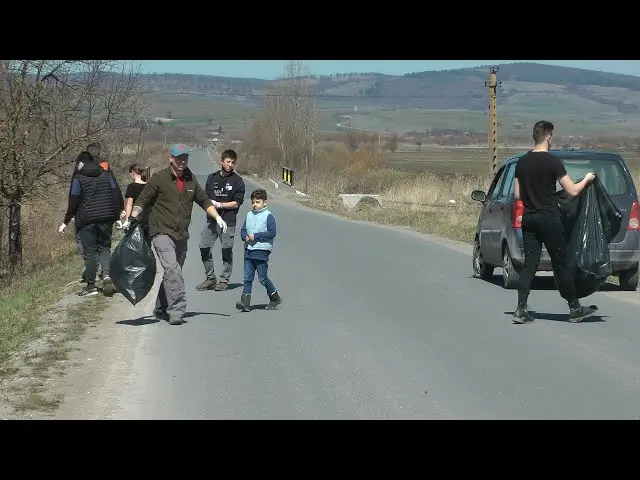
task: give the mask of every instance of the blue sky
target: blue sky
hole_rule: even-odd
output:
[[[335,73],[362,72],[373,72],[398,75],[411,72],[461,68],[492,64],[498,64],[528,61],[547,64],[565,66],[640,76],[640,60],[302,60],[311,70],[312,74],[321,75]],[[144,60],[143,67],[146,73],[173,73],[198,74],[233,77],[247,77],[272,79],[282,74],[287,60]]]

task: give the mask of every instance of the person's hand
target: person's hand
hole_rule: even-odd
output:
[[[254,236],[253,234],[249,234],[248,236],[247,234],[246,241],[249,242],[255,241],[254,240]]]
[[[123,222],[121,220],[117,220],[115,223],[116,228],[118,229],[122,229],[123,227]]]
[[[123,210],[120,214],[119,218],[121,219],[119,220],[124,220],[126,217],[126,211]]]
[[[588,183],[592,182],[595,178],[595,173],[591,172],[590,172],[586,174],[585,179],[587,183]]]
[[[221,228],[223,233],[226,233],[227,229],[227,225],[225,221],[223,220],[221,216],[217,216],[216,218],[216,222],[219,227]]]
[[[217,210],[221,209],[221,202],[215,201],[213,201],[213,203],[214,205]]]
[[[58,231],[59,233],[63,233],[67,225],[63,223],[59,226]]]

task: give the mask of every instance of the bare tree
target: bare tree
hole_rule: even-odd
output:
[[[281,165],[293,168],[304,166],[308,174],[310,164],[313,164],[315,152],[315,138],[317,126],[316,104],[312,82],[308,68],[299,61],[290,61],[286,67],[284,76],[271,87],[267,91],[263,116],[259,120],[268,135],[279,150]]]
[[[0,81],[3,87],[0,91],[0,195],[5,199],[9,209],[9,256],[10,274],[14,274],[22,262],[21,205],[49,188],[64,175],[66,180],[67,167],[73,163],[73,155],[89,141],[97,140],[107,133],[128,128],[135,124],[144,106],[143,97],[146,90],[140,80],[140,67],[136,63],[104,60],[0,60]]]

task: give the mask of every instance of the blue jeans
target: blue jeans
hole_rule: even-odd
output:
[[[268,277],[268,261],[248,258],[244,258],[244,281],[243,294],[251,294],[252,290],[252,284],[257,270],[259,282],[266,288],[268,296],[271,296],[276,290],[275,286]]]

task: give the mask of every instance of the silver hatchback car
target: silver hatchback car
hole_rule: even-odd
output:
[[[521,225],[523,206],[521,201],[514,202],[515,167],[518,161],[526,152],[522,152],[505,160],[495,175],[487,193],[477,190],[472,192],[471,198],[483,204],[475,233],[473,256],[473,271],[476,278],[491,279],[495,267],[502,268],[504,288],[517,288],[520,271],[524,263]],[[638,285],[638,269],[640,261],[640,209],[636,189],[631,175],[622,157],[618,153],[588,150],[553,150],[549,152],[562,160],[569,175],[575,181],[582,179],[587,172],[593,171],[603,184],[613,201],[623,214],[623,227],[610,244],[613,275],[618,276],[621,290],[636,290]],[[551,261],[544,247],[537,271],[552,271]],[[556,184],[557,192],[563,188]]]

